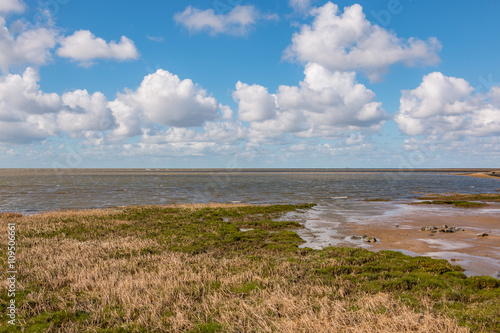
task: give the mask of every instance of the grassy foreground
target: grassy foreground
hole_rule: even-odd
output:
[[[300,249],[302,239],[288,229],[301,228],[297,222],[275,220],[284,212],[307,209],[313,205],[252,206],[214,204],[204,205],[153,206],[81,211],[58,211],[28,217],[5,213],[0,215],[2,243],[7,244],[7,223],[16,223],[18,275],[17,284],[18,326],[12,326],[2,319],[0,332],[18,332],[20,328],[27,332],[187,332],[403,332],[408,331],[431,332],[500,332],[500,281],[489,277],[466,278],[459,267],[452,266],[445,261],[421,257],[409,257],[397,252],[383,251],[376,253],[354,248]],[[0,307],[3,314],[7,314],[7,283],[3,280]],[[3,250],[0,260],[6,272],[6,256]]]

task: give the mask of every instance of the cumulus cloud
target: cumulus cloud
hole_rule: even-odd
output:
[[[323,6],[310,11],[315,17],[312,24],[302,26],[301,31],[294,34],[291,45],[286,49],[284,57],[291,60],[295,59],[302,62],[315,62],[331,70],[347,71],[354,70],[362,71],[373,81],[379,80],[382,75],[387,72],[390,65],[400,63],[409,66],[420,64],[429,65],[437,63],[439,59],[438,53],[441,49],[441,43],[435,38],[430,38],[426,41],[415,38],[405,39],[399,38],[393,33],[377,25],[373,25],[366,19],[361,6],[357,4],[344,8],[344,12],[340,13],[337,5],[329,2]]]
[[[112,59],[120,61],[131,59],[137,59],[139,54],[133,42],[123,35],[119,42],[112,41],[108,43],[104,40],[93,35],[90,31],[84,30],[77,31],[72,36],[61,37],[57,29],[49,25],[48,27],[35,27],[24,24],[20,21],[15,21],[10,30],[7,26],[4,18],[0,17],[0,58],[0,70],[4,73],[8,73],[10,67],[17,66],[33,65],[38,66],[47,64],[52,58],[52,51],[60,42],[60,47],[56,50],[57,55],[77,61],[84,66],[88,66],[92,64],[94,59]]]
[[[145,77],[137,90],[126,90],[122,93],[118,93],[115,101],[110,101],[100,92],[89,93],[86,89],[67,92],[61,95],[43,92],[38,83],[40,77],[35,69],[28,67],[22,75],[10,74],[0,78],[0,143],[26,143],[43,140],[49,137],[61,135],[84,138],[92,137],[92,133],[101,132],[110,141],[139,136],[172,139],[179,133],[177,140],[190,140],[189,133],[196,133],[191,139],[198,141],[216,141],[237,140],[245,130],[241,124],[233,121],[233,113],[230,107],[219,103],[204,90],[188,79],[181,80],[178,76],[164,70],[159,70],[155,73]],[[186,127],[200,127],[204,132],[192,131]]]
[[[37,82],[39,79],[37,72],[31,68],[27,68],[23,75],[15,75],[11,74],[0,78],[0,143],[27,143],[37,140],[42,140],[56,133],[57,129],[56,123],[54,115],[62,106],[60,98],[57,94],[47,94],[40,91]]]
[[[189,6],[182,12],[175,14],[174,18],[176,22],[183,25],[191,32],[196,32],[207,31],[210,35],[225,34],[240,36],[245,36],[251,31],[259,20],[269,20],[276,19],[277,15],[265,15],[259,12],[255,7],[250,5],[244,6],[238,5],[226,14],[216,14],[213,9],[202,10]]]
[[[117,99],[110,105],[119,125],[119,131],[125,135],[138,133],[134,123],[141,117],[143,122],[155,123],[166,126],[175,127],[190,127],[201,126],[204,122],[212,120],[217,117],[218,104],[215,98],[208,96],[206,91],[196,85],[189,79],[182,80],[176,75],[161,69],[156,72],[145,77],[136,91],[128,91],[118,94]]]
[[[240,120],[251,122],[254,121],[261,121],[274,118],[276,115],[276,106],[275,95],[271,95],[265,87],[258,85],[249,85],[238,81],[236,85],[236,89],[233,93],[233,97],[239,104],[239,110],[238,114]]]
[[[142,113],[138,112],[138,108],[135,103],[131,103],[125,98],[118,98],[113,101],[109,101],[108,105],[111,110],[116,123],[116,127],[112,132],[112,139],[120,139],[124,138],[137,136],[142,134],[142,125],[145,121]]]
[[[85,137],[89,131],[104,131],[115,127],[114,119],[111,111],[107,106],[108,102],[103,94],[98,92],[91,95],[85,90],[78,90],[66,93],[61,96],[55,93],[44,93],[37,84],[40,79],[38,73],[32,68],[27,68],[22,75],[10,74],[0,78],[0,143],[28,143],[41,140],[64,133],[71,137]]]
[[[304,73],[306,78],[297,86],[280,86],[276,94],[269,94],[265,87],[255,85],[251,86],[239,82],[233,95],[239,106],[239,116],[241,120],[250,122],[250,128],[265,136],[277,136],[285,132],[292,133],[297,137],[333,137],[342,133],[357,131],[378,131],[388,116],[382,107],[381,103],[375,101],[375,94],[364,86],[356,81],[355,72],[333,72],[317,64],[311,63],[306,66]]]
[[[91,65],[93,60],[98,59],[112,59],[121,61],[139,58],[139,54],[133,41],[124,36],[122,36],[119,42],[114,41],[108,42],[101,38],[97,37],[88,30],[78,30],[73,35],[61,38],[60,43],[61,45],[56,52],[58,56],[71,59],[77,61],[82,65],[86,66]]]
[[[0,120],[7,121],[21,121],[25,118],[26,114],[40,114],[57,112],[61,105],[61,101],[60,96],[54,93],[49,94],[41,92],[38,85],[39,77],[38,73],[31,68],[27,68],[23,75],[11,74],[0,78]]]
[[[400,102],[400,109],[394,120],[398,123],[400,129],[406,134],[414,136],[429,136],[435,138],[457,139],[466,136],[475,136],[480,137],[500,135],[500,88],[494,86],[487,95],[475,94],[473,89],[465,79],[446,76],[439,72],[435,72],[424,76],[421,85],[414,90],[403,90]]]
[[[20,32],[15,34],[8,29],[4,18],[0,17],[0,68],[3,73],[8,73],[10,67],[17,65],[45,65],[51,58],[51,49],[55,48],[56,42],[57,32],[54,28],[41,27],[29,28],[22,26]]]
[[[25,10],[25,6],[23,2],[18,0],[2,0],[0,3],[0,13],[4,14],[5,13],[13,12],[17,13],[21,13]]]
[[[58,125],[59,129],[67,133],[71,136],[82,136],[88,131],[105,131],[114,127],[115,123],[111,110],[107,106],[108,102],[106,98],[102,93],[98,92],[91,95],[85,90],[77,90],[75,91],[66,93],[62,95],[62,100],[65,107],[57,116]]]

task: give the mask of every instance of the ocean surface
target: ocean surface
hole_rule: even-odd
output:
[[[222,202],[263,204],[316,203],[316,207],[301,213],[294,212],[282,218],[300,221],[306,227],[296,231],[306,242],[301,247],[322,248],[328,246],[348,246],[371,248],[365,243],[351,239],[350,228],[353,224],[380,223],[405,214],[425,214],[432,211],[449,216],[457,216],[463,211],[448,207],[419,207],[407,204],[425,193],[498,193],[500,181],[495,179],[476,178],[453,174],[458,170],[420,170],[412,172],[403,172],[395,170],[365,169],[308,169],[222,170],[179,169],[175,170],[159,169],[0,169],[0,212],[20,212],[24,214],[35,214],[39,212],[63,209],[82,209],[115,207],[135,205],[162,205],[180,203],[199,203]],[[447,251],[422,253],[437,258],[461,258],[460,265],[466,269],[466,274],[499,276],[500,268],[499,256],[500,248],[494,246],[486,253],[476,256]],[[499,216],[498,223],[491,232],[500,233],[500,204],[493,207],[473,211],[475,215]],[[423,255],[405,252],[405,248],[396,248],[410,255]],[[438,244],[442,247],[455,244]]]
[[[0,169],[0,212],[10,211],[28,214],[59,209],[79,209],[154,204],[227,202],[236,202],[261,204],[300,203],[316,203],[321,207],[331,209],[342,219],[370,214],[373,209],[383,206],[383,202],[370,202],[365,200],[370,199],[410,200],[422,193],[444,193],[449,192],[472,193],[495,192],[500,185],[499,180],[467,177],[455,175],[448,171],[397,172],[393,170],[345,169],[305,169],[292,170],[288,169],[242,170],[211,170],[123,169]]]

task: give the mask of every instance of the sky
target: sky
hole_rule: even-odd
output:
[[[0,0],[0,168],[402,168],[406,169],[458,167],[469,168],[496,168],[500,162],[500,22],[497,18],[500,8],[498,1],[432,0],[335,1],[304,0],[256,1],[235,0],[149,1],[111,0]]]

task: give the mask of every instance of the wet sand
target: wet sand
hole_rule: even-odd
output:
[[[487,275],[499,278],[500,268],[500,204],[492,204],[487,207],[478,209],[444,208],[445,211],[433,208],[420,207],[410,209],[401,213],[385,216],[382,221],[371,221],[362,224],[356,223],[348,223],[342,233],[349,232],[353,235],[366,235],[376,237],[377,242],[368,244],[360,240],[359,245],[374,251],[383,250],[397,250],[410,255],[421,255],[445,259],[464,268],[467,275]],[[465,230],[452,233],[421,231],[421,227],[430,226],[442,227],[443,225],[460,227]],[[487,237],[478,237],[478,233],[488,233]]]

